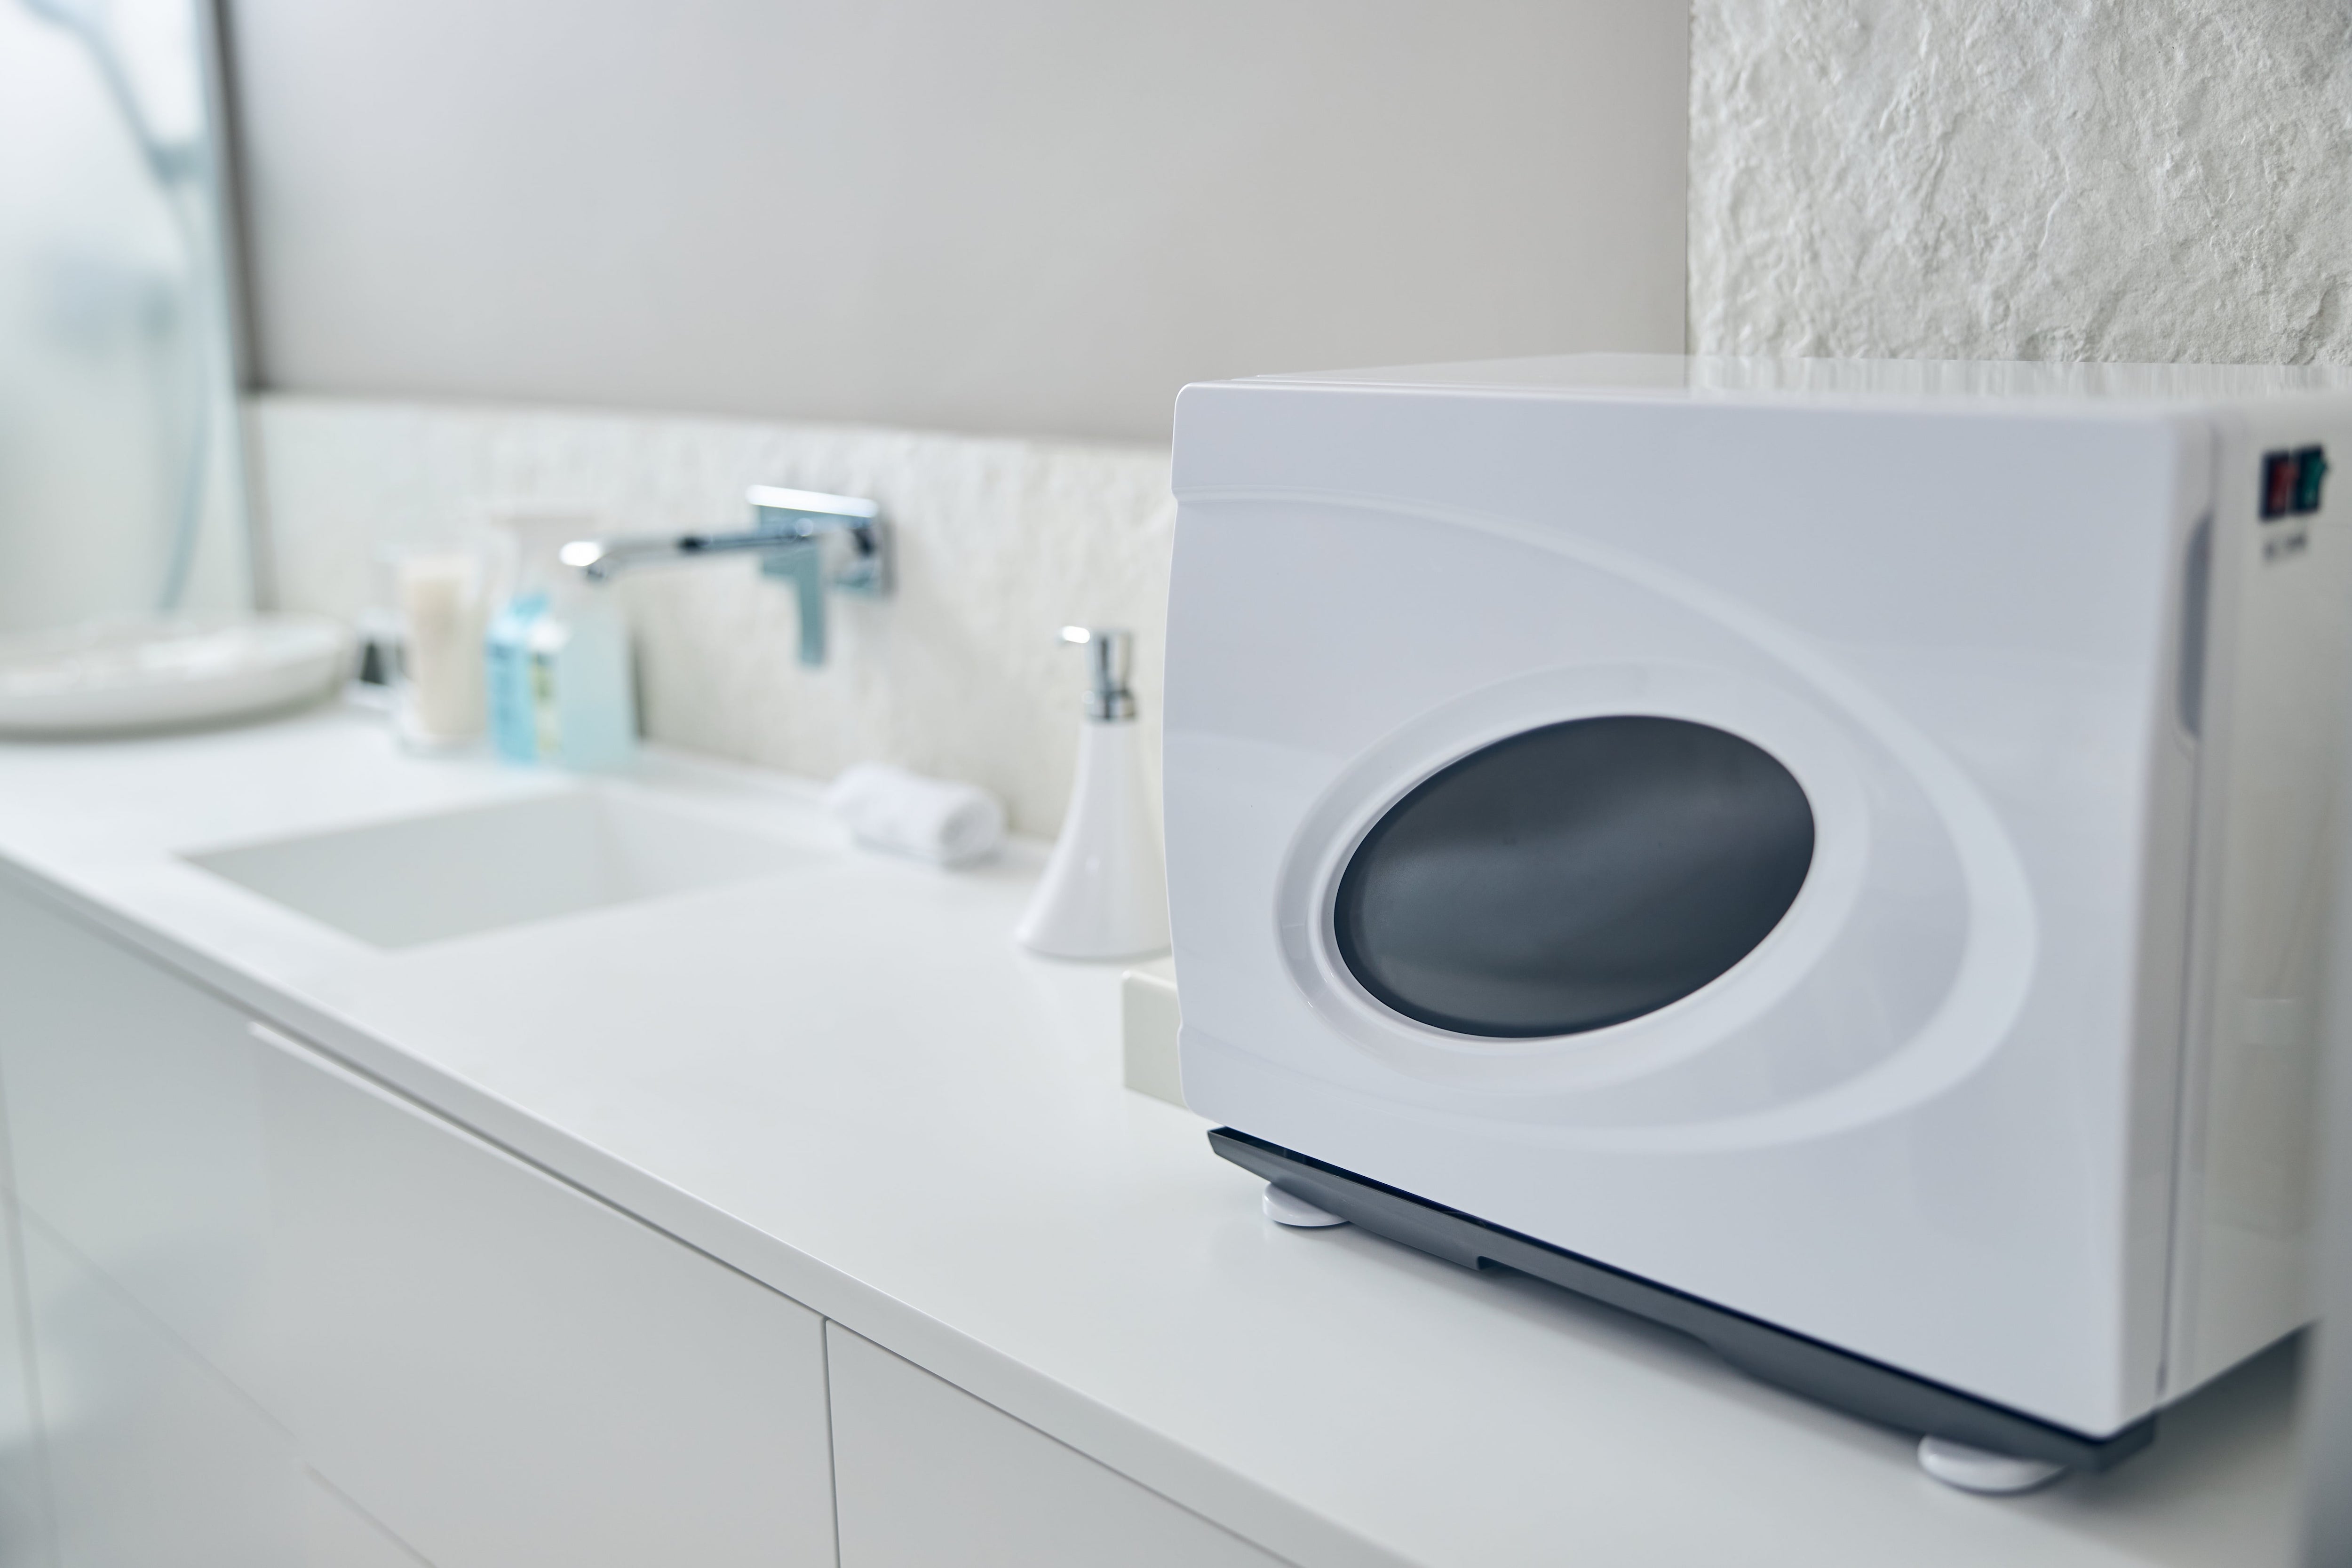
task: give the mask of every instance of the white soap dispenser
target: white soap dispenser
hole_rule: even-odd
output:
[[[1065,627],[1061,641],[1085,647],[1089,677],[1075,785],[1065,823],[1040,884],[1014,935],[1023,945],[1046,956],[1080,959],[1127,959],[1163,952],[1169,947],[1166,881],[1159,832],[1150,808],[1136,703],[1128,683],[1133,637],[1125,630]]]

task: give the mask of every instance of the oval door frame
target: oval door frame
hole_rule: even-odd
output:
[[[1355,1045],[1408,1076],[1472,1089],[1542,1092],[1597,1087],[1644,1076],[1717,1046],[1796,987],[1838,936],[1859,896],[1869,859],[1872,810],[1853,735],[1839,716],[1777,683],[1721,666],[1653,662],[1576,666],[1529,673],[1465,694],[1398,729],[1346,767],[1303,821],[1276,880],[1275,915],[1283,964],[1315,1011]],[[1484,1037],[1431,1026],[1391,1009],[1359,981],[1339,952],[1335,904],[1342,873],[1364,839],[1401,800],[1462,758],[1515,735],[1572,720],[1615,716],[1674,718],[1722,730],[1767,752],[1797,780],[1813,813],[1815,839],[1810,872],[1784,915],[1756,946],[1706,985],[1639,1017],[1580,1032],[1516,1038]]]

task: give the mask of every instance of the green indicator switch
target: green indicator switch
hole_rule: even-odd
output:
[[[2321,507],[2323,486],[2328,465],[2323,448],[2315,445],[2298,450],[2294,454],[2295,469],[2293,511],[2297,514],[2315,513]]]

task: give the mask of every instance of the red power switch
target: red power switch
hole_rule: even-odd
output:
[[[2272,452],[2263,456],[2261,516],[2265,521],[2284,517],[2293,511],[2297,491],[2300,465],[2297,454],[2291,452]]]

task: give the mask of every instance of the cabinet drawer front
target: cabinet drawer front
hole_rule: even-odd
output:
[[[292,1437],[108,1280],[90,1271],[37,1221],[26,1222],[22,1238],[43,1412],[57,1560],[61,1568],[112,1568],[118,1564],[169,1564],[187,1568],[305,1568],[296,1522],[302,1476]]]
[[[0,1194],[0,1563],[48,1563],[46,1491],[31,1368],[27,1354],[29,1340],[17,1211],[13,1200]]]
[[[517,1563],[561,1563],[571,1568],[690,1563],[700,1568],[830,1563],[834,1556],[822,1320],[787,1299],[268,1031],[257,1030],[269,1168],[276,1332],[290,1420],[318,1472],[441,1568],[509,1568]]]
[[[237,1010],[26,897],[0,890],[0,1075],[15,1184],[24,1206],[92,1266],[246,1391],[269,1404],[263,1331],[268,1202],[254,1047]]]
[[[835,1323],[827,1325],[842,1568],[1278,1568],[1278,1561],[1211,1522]]]

